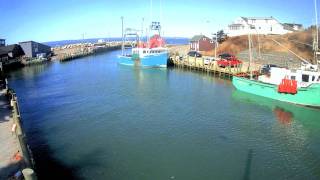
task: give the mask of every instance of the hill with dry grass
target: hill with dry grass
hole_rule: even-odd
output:
[[[300,32],[296,32],[283,35],[252,35],[252,39],[253,47],[258,50],[260,46],[260,53],[272,53],[276,52],[291,53],[287,50],[290,50],[299,56],[303,58],[308,60],[312,60],[313,58],[312,43],[313,45],[313,33],[312,29],[310,29]],[[244,51],[248,50],[248,38],[247,34],[242,36],[230,37],[225,41],[221,44],[219,46],[217,50],[218,54],[228,52],[228,53],[237,54]],[[202,52],[206,55],[214,55],[214,50],[209,52]],[[282,44],[282,46],[273,41],[275,40]]]

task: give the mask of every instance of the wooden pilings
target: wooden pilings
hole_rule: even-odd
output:
[[[37,180],[36,175],[34,171],[33,170],[34,166],[34,162],[31,151],[29,147],[26,142],[26,137],[24,133],[23,129],[21,125],[21,117],[17,98],[16,94],[12,89],[8,89],[7,92],[8,97],[9,95],[10,100],[10,104],[12,108],[12,114],[14,127],[14,132],[16,135],[19,141],[19,150],[21,154],[23,162],[23,166],[24,170],[22,170],[25,179],[32,180]]]
[[[170,58],[175,66],[181,68],[191,69],[201,71],[205,71],[209,73],[214,73],[212,74],[217,75],[220,77],[226,77],[230,78],[235,75],[242,73],[246,73],[245,67],[241,64],[237,66],[233,67],[229,66],[223,67],[219,67],[219,66],[215,60],[206,60],[205,58],[201,57],[202,58],[194,57],[187,56],[185,57],[174,56]]]

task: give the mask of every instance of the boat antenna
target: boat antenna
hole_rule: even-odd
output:
[[[162,23],[163,16],[162,18],[163,15],[162,12],[162,0],[160,0],[160,22]],[[161,28],[159,34],[161,37]]]
[[[141,31],[141,37],[143,41],[144,26],[144,17],[142,18]]]
[[[152,22],[153,10],[153,2],[154,1],[150,0],[150,18],[149,16],[150,20],[150,24]]]

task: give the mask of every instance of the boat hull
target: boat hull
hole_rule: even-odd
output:
[[[123,56],[119,56],[118,59],[118,63],[124,65],[134,66],[143,67],[167,67],[168,53],[160,53],[162,54],[150,55],[142,57],[137,57],[131,56],[133,57]]]
[[[239,77],[233,77],[232,82],[236,89],[245,92],[277,100],[295,104],[306,106],[316,107],[320,107],[320,84],[313,84],[308,87],[304,88],[298,88],[297,94],[293,94],[279,93],[278,90],[278,86],[257,81]]]

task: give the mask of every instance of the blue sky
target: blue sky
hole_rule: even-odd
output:
[[[142,18],[145,18],[145,24],[151,20],[150,15],[150,0],[43,0],[0,0],[0,11],[1,17],[0,34],[0,38],[5,38],[9,44],[29,40],[33,40],[41,42],[71,39],[81,39],[84,32],[86,38],[113,37],[121,37],[121,21],[120,17],[124,16],[125,25],[128,27],[141,28]],[[314,0],[292,0],[288,1],[276,0],[229,0],[225,1],[221,0],[160,0],[153,0],[152,20],[162,20],[163,31],[165,36],[190,37],[195,34],[208,34],[217,30],[224,28],[238,16],[272,16],[276,18],[281,22],[301,23],[305,26],[309,26],[315,21],[314,8]],[[162,17],[159,13],[162,6]]]

